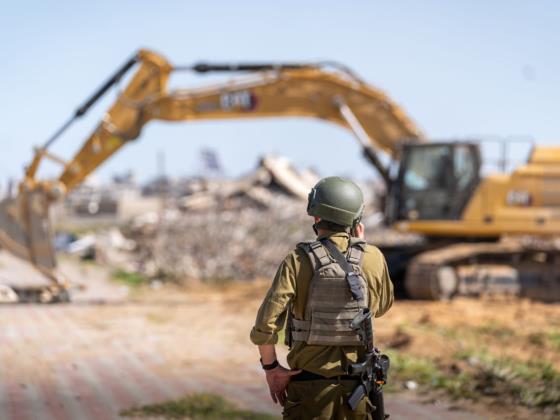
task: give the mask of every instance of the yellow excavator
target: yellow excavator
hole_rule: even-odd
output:
[[[386,222],[397,230],[422,234],[424,241],[383,247],[398,292],[413,298],[428,299],[449,298],[457,294],[472,295],[493,292],[503,292],[545,300],[560,300],[560,254],[551,239],[560,232],[560,147],[534,147],[526,164],[509,173],[482,177],[479,145],[474,142],[428,142],[410,118],[381,91],[367,84],[349,69],[337,63],[219,64],[200,63],[192,66],[174,66],[156,52],[140,50],[110,77],[36,153],[20,184],[17,196],[7,198],[0,203],[0,244],[16,255],[30,262],[53,282],[51,286],[32,291],[12,287],[21,300],[59,301],[68,299],[66,284],[58,272],[49,221],[49,207],[79,184],[93,171],[126,144],[138,138],[145,124],[152,120],[177,121],[271,117],[310,117],[326,120],[350,130],[362,146],[364,154],[376,169],[386,186],[384,210]],[[72,159],[65,160],[49,151],[50,147],[73,122],[82,116],[113,86],[123,82],[127,77],[127,83],[93,132]],[[181,71],[244,73],[224,83],[193,89],[167,90],[170,74]],[[58,179],[38,179],[38,169],[44,158],[59,163],[62,169]],[[503,240],[511,236],[531,235],[532,240]],[[382,155],[390,157],[390,164],[385,164]],[[128,71],[136,67],[135,74],[127,76]]]

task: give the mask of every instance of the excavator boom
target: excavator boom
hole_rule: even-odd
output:
[[[388,180],[387,170],[382,164],[377,151],[381,150],[391,156],[396,155],[400,141],[421,141],[422,135],[405,113],[381,91],[366,84],[343,66],[331,63],[256,63],[222,64],[200,63],[190,66],[174,66],[156,52],[141,50],[120,67],[94,94],[78,107],[70,119],[41,147],[36,149],[34,158],[26,170],[17,197],[5,199],[0,205],[0,244],[16,255],[28,261],[58,285],[62,282],[60,274],[56,271],[56,262],[48,216],[50,204],[77,186],[92,172],[127,143],[139,137],[145,124],[152,120],[178,121],[281,117],[310,117],[325,120],[350,129],[362,145],[366,156],[374,165],[384,179]],[[67,161],[52,154],[49,149],[53,144],[75,120],[81,117],[113,86],[123,80],[128,72],[136,66],[136,70],[111,107],[74,157]],[[178,71],[190,71],[198,73],[219,72],[247,73],[225,83],[194,89],[182,89],[168,92],[168,81],[171,74]],[[37,178],[39,167],[45,158],[62,165],[61,175],[56,180],[41,180]]]

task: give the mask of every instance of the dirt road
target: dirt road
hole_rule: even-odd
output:
[[[76,292],[74,303],[57,305],[0,305],[0,419],[14,420],[25,419],[119,419],[119,412],[127,408],[177,398],[189,393],[205,391],[221,395],[243,407],[256,411],[280,414],[280,408],[271,402],[258,361],[256,348],[248,343],[248,335],[263,288],[246,285],[222,290],[192,287],[188,290],[164,288],[152,291],[134,292],[128,298],[123,287],[108,281],[106,272],[95,266],[79,266],[66,261],[62,266],[67,272],[90,287],[84,292]],[[393,418],[400,419],[465,419],[474,417],[461,411],[448,411],[445,405],[419,403],[412,397],[399,394],[388,394],[386,403]],[[18,264],[4,255],[0,259],[0,275],[11,278],[18,274]]]

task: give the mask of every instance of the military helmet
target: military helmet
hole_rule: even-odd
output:
[[[312,189],[308,196],[308,200],[307,213],[311,216],[319,217],[323,220],[335,223],[344,226],[351,227],[361,219],[364,207],[364,200],[362,191],[353,181],[339,177],[327,177],[320,180]]]

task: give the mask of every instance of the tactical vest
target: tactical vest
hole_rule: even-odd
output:
[[[345,256],[356,274],[354,278],[362,293],[361,299],[354,299],[345,271],[320,241],[299,243],[298,247],[306,253],[312,265],[314,274],[310,283],[304,318],[300,320],[290,316],[289,323],[291,342],[301,341],[311,345],[337,346],[360,345],[362,341],[358,333],[350,327],[350,323],[361,310],[368,307],[368,286],[361,273],[361,266],[366,244],[365,242],[356,238],[350,238],[348,250]]]

